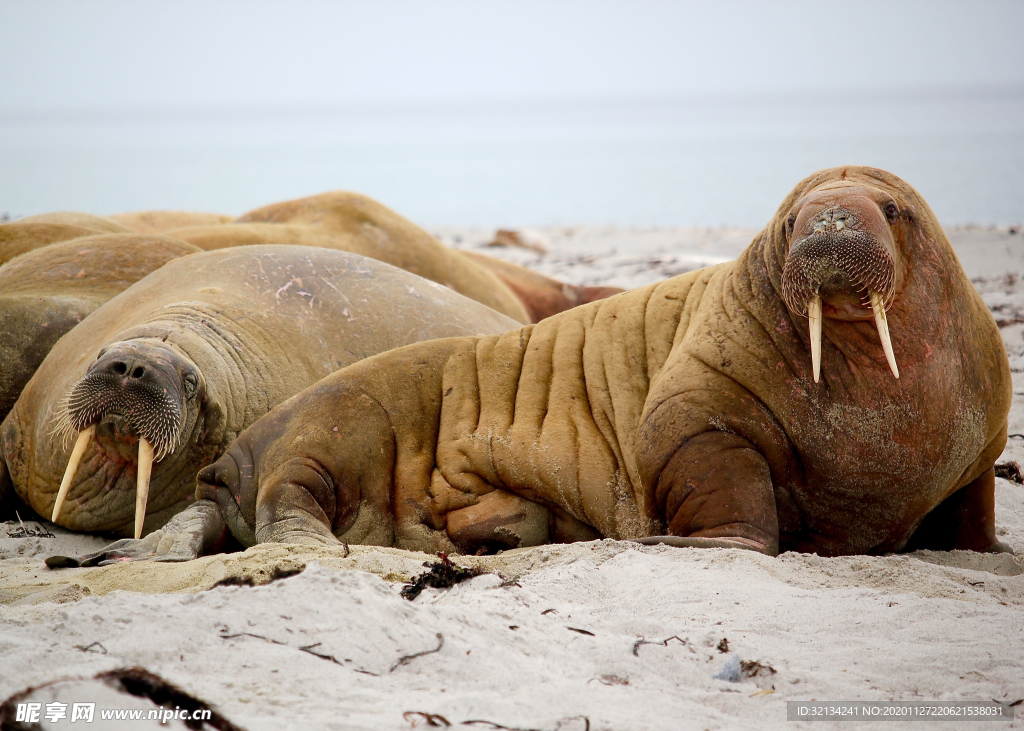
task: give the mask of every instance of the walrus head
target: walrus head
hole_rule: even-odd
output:
[[[75,431],[79,433],[55,501],[51,519],[56,522],[85,450],[93,440],[108,462],[128,466],[135,462],[137,477],[136,489],[135,538],[141,537],[149,492],[149,483],[154,461],[159,462],[176,449],[195,424],[205,393],[205,382],[199,368],[181,351],[170,343],[151,339],[121,341],[102,349],[87,374],[70,389],[59,412],[56,432],[68,436]]]
[[[820,371],[822,317],[840,320],[874,320],[885,356],[893,376],[900,378],[890,338],[886,313],[895,300],[903,275],[895,230],[906,214],[892,195],[878,188],[849,184],[820,187],[797,200],[786,219],[785,234],[790,246],[782,268],[781,288],[786,307],[809,320],[813,378],[818,383]]]

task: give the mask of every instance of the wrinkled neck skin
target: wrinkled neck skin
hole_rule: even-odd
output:
[[[901,549],[924,514],[991,466],[1005,442],[1008,377],[995,326],[926,203],[907,185],[861,172],[848,177],[810,181],[784,202],[774,220],[743,254],[722,286],[722,314],[711,320],[734,354],[721,356],[698,346],[692,350],[708,365],[738,383],[765,405],[774,422],[744,434],[767,455],[775,488],[782,548],[825,553],[876,553]],[[888,225],[895,268],[892,289],[883,296],[899,378],[891,372],[870,307],[861,307],[839,287],[819,287],[823,302],[820,379],[816,384],[812,370],[810,324],[806,312],[787,305],[784,272],[788,259],[814,225],[801,229],[801,203],[819,197],[814,213],[833,222],[829,198],[851,194],[858,199],[894,200],[899,212]],[[759,325],[738,333],[736,324],[751,317]]]

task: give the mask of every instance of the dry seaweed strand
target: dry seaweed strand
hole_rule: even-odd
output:
[[[422,720],[428,727],[443,727],[448,728],[452,724],[442,715],[419,711],[408,711],[403,713],[403,719],[415,728]]]

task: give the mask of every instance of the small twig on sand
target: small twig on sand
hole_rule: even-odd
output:
[[[297,648],[283,642],[264,636],[246,632],[229,634],[222,631],[220,635],[221,639],[227,640],[242,637],[248,637],[262,640],[266,642],[298,650],[306,653],[318,658],[327,660],[342,667],[346,667],[345,664],[339,661],[332,655],[317,652],[312,649],[323,643],[315,643],[311,645],[303,646]],[[352,667],[353,671],[378,677],[378,674],[358,668]]]
[[[414,727],[417,726],[421,719],[426,722],[426,725],[432,727],[443,727],[447,728],[452,725],[446,718],[438,714],[416,711],[403,712],[403,719]]]
[[[102,654],[108,654],[107,650],[99,641],[95,641],[86,646],[79,645],[75,645],[74,648],[83,652],[96,652]],[[95,647],[98,648],[97,650],[91,649]]]
[[[632,654],[638,657],[638,651],[640,646],[645,645],[661,645],[667,647],[669,641],[676,640],[683,645],[687,645],[687,641],[677,636],[672,636],[661,641],[648,641],[641,637],[634,644],[632,650]]]
[[[442,648],[444,643],[444,637],[442,633],[436,633],[436,637],[439,642],[437,647],[433,649],[419,652],[409,655],[403,656],[396,661],[392,666],[388,672],[392,672],[398,668],[407,664],[416,658],[439,652]]]

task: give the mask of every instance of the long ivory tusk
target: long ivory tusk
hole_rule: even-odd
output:
[[[883,300],[881,295],[878,292],[870,291],[870,299],[876,325],[884,352],[891,370],[895,378],[899,379],[899,373],[892,347]]]
[[[58,492],[50,520],[55,523],[58,517],[84,453],[90,442],[95,432],[95,424],[83,429],[76,441]]]
[[[137,491],[134,538],[137,539],[141,538],[147,505],[154,453],[153,447],[144,437],[140,437],[139,444],[137,480]]]
[[[819,294],[813,294],[807,303],[809,322],[813,377],[815,383],[819,382],[821,356],[822,301]]]

